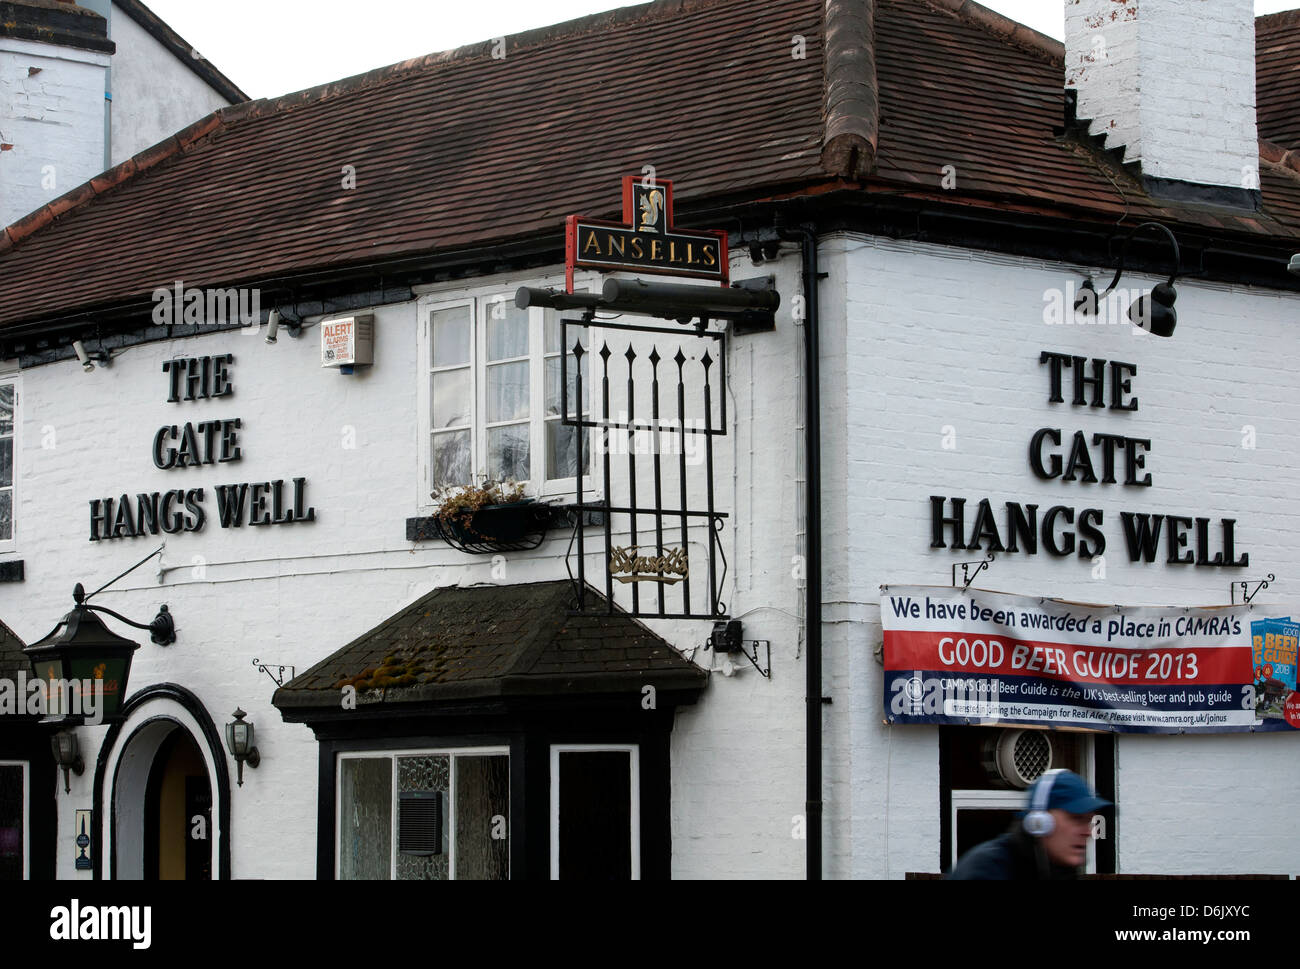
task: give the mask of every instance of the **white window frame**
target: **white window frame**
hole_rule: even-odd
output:
[[[955,866],[958,860],[958,843],[957,830],[959,810],[1000,810],[1021,811],[1025,809],[1026,790],[980,790],[952,789],[950,795],[950,865]],[[1082,740],[1082,777],[1092,789],[1096,790],[1095,771],[1095,735],[1083,735]],[[1096,874],[1096,839],[1090,839],[1087,848],[1087,855],[1084,869],[1087,874]],[[1111,826],[1104,827],[1104,836],[1108,838],[1112,836]]]
[[[22,877],[24,881],[30,880],[30,847],[31,843],[30,820],[30,765],[28,761],[0,760],[0,768],[11,767],[21,767],[23,772],[22,793],[23,854],[22,871]]]
[[[21,377],[15,374],[8,375],[0,374],[0,384],[12,384],[14,388],[13,419],[13,476],[11,498],[11,538],[7,540],[0,540],[0,554],[18,551],[19,521],[19,483],[22,459],[21,418],[22,389]]]
[[[435,510],[431,472],[433,462],[432,389],[432,314],[439,310],[469,305],[472,313],[470,364],[472,394],[470,419],[471,437],[471,477],[480,481],[487,473],[487,320],[493,304],[499,297],[511,302],[520,284],[543,288],[562,288],[563,277],[517,280],[427,294],[417,300],[417,373],[419,380],[417,399],[417,508],[424,513]],[[529,496],[538,498],[573,497],[577,486],[577,477],[546,479],[545,359],[545,322],[547,311],[534,306],[529,312],[529,362],[530,384],[529,404],[530,477],[524,483]],[[588,473],[584,476],[587,493],[594,487],[595,462],[588,443]],[[588,410],[595,398],[592,366],[588,366],[589,379],[585,389]],[[575,291],[588,291],[595,279],[589,275],[575,277]],[[563,314],[559,311],[552,311],[557,323]]]
[[[452,760],[449,770],[447,825],[448,849],[448,881],[456,881],[456,781],[455,758],[467,756],[505,756],[509,762],[510,752],[509,746],[491,746],[487,747],[460,747],[338,752],[336,756],[334,853],[335,857],[334,876],[336,881],[341,879],[341,854],[339,847],[343,821],[342,762],[351,759],[390,760],[391,776],[390,880],[397,881],[397,872],[400,794],[396,759],[402,757],[449,756]],[[509,842],[507,839],[507,880],[511,877],[509,869]],[[508,803],[513,801],[514,792],[511,788],[508,793]],[[509,837],[510,819],[507,815],[507,832]]]
[[[559,758],[562,753],[629,752],[630,786],[630,796],[631,880],[641,880],[640,835],[640,795],[639,744],[558,744],[550,746],[550,880],[559,880],[560,844],[560,781]]]

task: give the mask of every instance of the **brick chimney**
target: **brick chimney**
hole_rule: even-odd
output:
[[[1106,149],[1122,149],[1125,164],[1136,164],[1149,193],[1158,197],[1254,209],[1259,207],[1255,69],[1254,0],[1065,0],[1066,89],[1077,91],[1076,115],[1092,135],[1104,136]]]
[[[0,0],[0,226],[8,225],[96,175],[105,168],[105,96],[108,68],[115,45],[108,37],[106,18],[67,0]]]

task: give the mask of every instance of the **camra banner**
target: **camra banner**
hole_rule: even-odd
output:
[[[1300,727],[1300,700],[1296,678],[1300,624],[1275,615],[1277,608],[1255,604],[1232,607],[1116,607],[953,588],[882,587],[881,607],[884,636],[884,707],[887,723],[901,724],[1023,725],[1146,733],[1202,733],[1290,730]]]

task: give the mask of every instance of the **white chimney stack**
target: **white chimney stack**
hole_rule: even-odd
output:
[[[1077,90],[1077,118],[1088,123],[1091,135],[1104,136],[1106,149],[1123,148],[1125,163],[1138,163],[1150,194],[1168,198],[1206,201],[1255,208],[1258,203],[1258,143],[1256,109],[1254,0],[1066,0],[1066,87]]]

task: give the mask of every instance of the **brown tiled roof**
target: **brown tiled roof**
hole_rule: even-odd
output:
[[[276,690],[273,701],[281,710],[300,708],[340,708],[343,687],[356,688],[358,709],[368,704],[421,703],[472,698],[586,692],[614,693],[624,691],[639,697],[642,686],[699,691],[708,675],[639,622],[620,612],[606,613],[606,599],[589,589],[587,614],[570,616],[574,588],[568,580],[525,584],[440,588],[431,592]]]
[[[1058,134],[1065,112],[1062,45],[967,0],[659,0],[508,38],[505,59],[494,58],[492,43],[429,56],[298,94],[224,109],[11,226],[0,237],[0,325],[67,317],[96,308],[130,303],[148,308],[150,292],[180,279],[190,286],[242,285],[414,258],[429,259],[524,239],[552,239],[558,252],[564,215],[614,216],[617,178],[654,164],[658,177],[676,180],[679,211],[708,200],[762,199],[836,188],[1102,225],[1151,218],[1214,233],[1300,238],[1300,176],[1281,151],[1264,144],[1261,171],[1265,211],[1259,214],[1152,201],[1132,174],[1094,144]],[[345,164],[356,169],[356,190],[340,188]],[[941,188],[946,165],[955,170],[956,191]],[[874,21],[874,43],[864,52],[863,25]],[[804,37],[806,58],[792,56],[796,36]]]
[[[1256,35],[1257,117],[1260,137],[1287,148],[1300,148],[1300,10],[1292,10],[1256,18]]]

